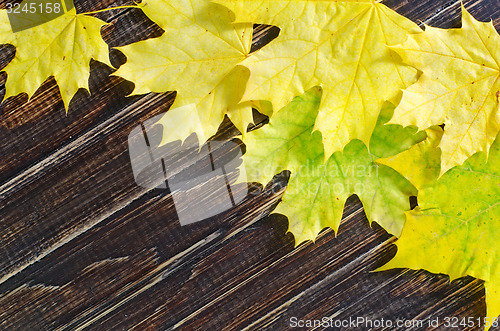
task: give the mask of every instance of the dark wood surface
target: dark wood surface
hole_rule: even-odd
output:
[[[113,69],[94,61],[91,66],[90,94],[80,90],[66,115],[54,79],[47,80],[28,103],[25,94],[5,100],[0,107],[0,330],[162,330],[166,329],[201,330],[285,330],[290,328],[290,318],[307,319],[334,318],[338,320],[360,317],[376,320],[429,320],[440,318],[438,329],[443,329],[444,317],[481,317],[485,315],[484,287],[481,281],[468,277],[449,282],[447,277],[422,271],[394,270],[376,273],[370,272],[393,257],[396,251],[395,240],[375,223],[370,228],[358,198],[351,197],[345,207],[343,222],[337,236],[330,230],[324,230],[315,243],[305,243],[294,249],[293,236],[286,234],[287,218],[271,213],[278,202],[286,184],[286,176],[278,177],[265,187],[253,185],[246,199],[233,209],[201,222],[181,227],[178,221],[172,197],[168,190],[140,188],[134,181],[126,138],[134,127],[168,109],[175,97],[175,92],[128,97],[134,84],[112,75]],[[96,15],[112,24],[103,28],[102,35],[111,47],[161,35],[162,30],[136,9],[123,9]],[[418,23],[448,28],[460,26],[460,1],[415,1],[385,0],[387,5]],[[496,0],[470,0],[463,3],[480,20],[491,20],[500,29],[500,2]],[[90,1],[76,0],[77,10],[84,12],[128,3],[121,0]],[[261,47],[279,32],[273,27],[256,26],[254,49]],[[225,120],[216,139],[232,139],[238,132]],[[12,46],[1,46],[0,67],[5,67],[15,54]],[[111,50],[112,64],[117,67],[127,59],[118,51]],[[1,80],[3,96],[6,75],[2,72]],[[0,1],[1,9],[7,1]]]

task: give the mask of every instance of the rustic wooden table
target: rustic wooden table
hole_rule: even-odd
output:
[[[54,79],[47,80],[28,104],[26,95],[10,98],[0,105],[0,292],[0,330],[74,330],[86,328],[102,330],[129,329],[144,330],[183,329],[230,330],[290,329],[292,319],[318,319],[330,317],[340,320],[359,317],[375,320],[441,320],[436,329],[443,329],[444,317],[480,317],[485,315],[484,288],[481,281],[466,277],[449,283],[447,277],[422,271],[397,270],[375,273],[370,272],[387,261],[396,253],[395,239],[375,224],[370,228],[357,197],[350,198],[345,208],[344,219],[337,237],[331,230],[323,230],[315,244],[307,243],[295,248],[291,234],[285,234],[288,220],[280,215],[270,214],[282,194],[286,179],[278,178],[265,188],[253,187],[247,198],[236,207],[210,219],[183,227],[179,226],[172,198],[167,190],[141,188],[134,182],[126,138],[135,126],[169,109],[175,95],[171,93],[127,97],[134,87],[131,83],[110,75],[114,70],[100,63],[92,62],[90,86],[92,96],[80,90],[66,115]],[[418,23],[448,28],[460,26],[460,0],[385,0],[387,5]],[[111,47],[161,35],[162,31],[138,10],[126,9],[97,15],[111,24],[101,31]],[[500,2],[496,0],[470,0],[463,3],[480,20],[492,20],[500,30]],[[78,11],[89,11],[126,3],[121,0],[75,0]],[[254,48],[260,47],[276,35],[276,29],[259,26],[256,30]],[[1,46],[0,67],[4,67],[15,55],[12,46]],[[226,120],[216,139],[229,139],[238,132]],[[111,50],[112,64],[119,67],[126,59],[119,51]],[[1,73],[2,94],[6,76]],[[8,1],[0,1],[1,9]]]

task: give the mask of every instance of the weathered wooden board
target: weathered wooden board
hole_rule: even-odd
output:
[[[126,139],[133,128],[168,109],[176,95],[172,93],[128,97],[134,84],[112,76],[113,69],[96,62],[91,67],[90,95],[80,90],[66,115],[54,79],[46,81],[30,102],[22,95],[4,101],[0,107],[0,283],[0,330],[74,330],[86,328],[99,330],[130,329],[142,330],[179,329],[233,330],[289,329],[291,318],[318,319],[325,317],[341,320],[359,317],[371,319],[429,321],[440,318],[438,325],[426,329],[443,329],[444,317],[480,317],[485,315],[484,290],[481,281],[467,277],[449,283],[447,277],[421,271],[397,270],[375,273],[370,272],[387,261],[396,253],[395,239],[375,224],[370,227],[358,199],[353,196],[346,205],[343,223],[337,236],[330,230],[324,230],[315,244],[307,243],[294,248],[293,237],[287,233],[286,217],[270,214],[279,200],[286,182],[286,174],[264,187],[253,185],[246,199],[233,209],[201,222],[180,227],[172,197],[168,190],[140,188],[134,181]],[[136,9],[122,9],[97,15],[110,23],[101,32],[111,47],[161,35],[162,30]],[[411,1],[385,0],[387,5],[417,22],[442,27],[460,26],[460,1]],[[480,20],[492,20],[500,29],[500,3],[496,0],[470,0],[463,3]],[[76,0],[76,8],[81,12],[130,3],[118,0],[92,1]],[[253,50],[262,47],[280,31],[275,28],[256,25]],[[0,49],[0,68],[5,67],[15,53],[12,47],[3,45]],[[238,132],[226,120],[217,137],[228,140]],[[120,52],[112,50],[112,65],[119,66],[127,60]],[[183,172],[186,176],[197,169],[196,164]],[[5,74],[1,78],[3,96]],[[0,9],[8,2],[0,0]]]

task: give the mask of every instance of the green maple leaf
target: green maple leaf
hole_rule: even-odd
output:
[[[384,125],[392,115],[394,107],[388,103],[383,109],[373,135],[370,150],[378,155],[370,154],[362,141],[356,140],[349,143],[342,152],[336,152],[324,163],[324,151],[321,134],[317,131],[313,132],[321,97],[322,90],[317,87],[296,98],[287,106],[270,119],[270,123],[261,129],[248,133],[246,138],[247,152],[243,157],[248,180],[265,183],[282,170],[288,169],[292,172],[289,184],[281,202],[275,211],[289,217],[289,231],[294,234],[297,244],[305,240],[313,240],[322,228],[330,227],[336,231],[340,223],[344,205],[349,196],[357,194],[363,203],[368,219],[377,222],[392,234],[399,235],[405,220],[404,212],[409,209],[409,197],[416,194],[415,188],[401,175],[391,168],[375,163],[376,159],[394,155],[425,139],[425,133],[416,133],[413,128],[406,128],[396,125]]]
[[[499,243],[500,233],[500,135],[497,138],[491,147],[488,162],[485,152],[476,153],[461,166],[453,168],[447,172],[438,180],[425,186],[419,193],[419,209],[407,213],[407,222],[400,238],[397,243],[399,253],[383,269],[407,267],[414,269],[425,269],[434,273],[448,274],[453,279],[469,275],[484,280],[486,289],[487,313],[491,319],[500,315],[500,247]]]

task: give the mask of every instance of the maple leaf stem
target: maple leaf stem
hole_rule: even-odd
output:
[[[95,14],[108,11],[119,9],[132,8],[140,8],[144,6],[145,5],[143,5],[136,3],[136,5],[128,5],[112,7],[94,11],[81,13],[87,15],[91,14]]]

